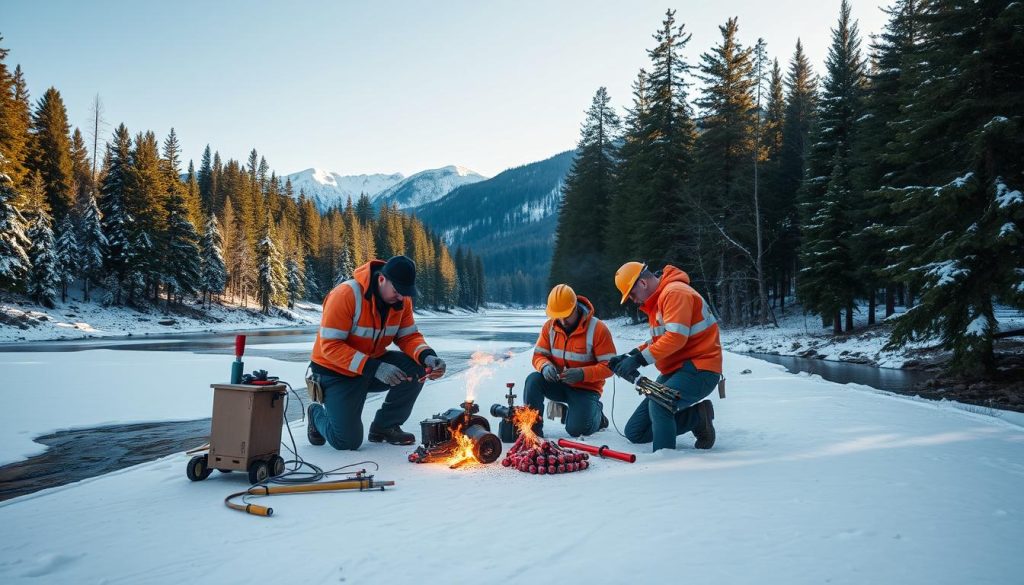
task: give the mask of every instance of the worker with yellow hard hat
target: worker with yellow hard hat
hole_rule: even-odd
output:
[[[609,367],[619,376],[633,382],[642,366],[654,365],[660,373],[656,381],[679,391],[682,396],[673,413],[646,397],[627,422],[623,433],[632,443],[653,442],[653,450],[676,447],[676,437],[691,431],[695,437],[695,449],[710,449],[715,442],[714,411],[712,403],[705,399],[721,380],[722,356],[718,324],[706,301],[690,284],[688,274],[676,267],[668,264],[660,274],[652,273],[646,264],[638,262],[626,262],[615,273],[615,284],[622,295],[620,304],[632,300],[648,317],[651,339],[626,354],[616,356],[609,361]]]
[[[600,400],[605,379],[613,375],[606,363],[617,353],[612,338],[606,325],[595,316],[593,306],[587,298],[577,295],[567,284],[558,284],[550,292],[546,308],[548,319],[543,325],[534,350],[533,365],[537,371],[530,374],[525,383],[525,403],[543,413],[545,398],[566,404],[565,429],[570,436],[589,435],[609,425]],[[543,436],[543,421],[534,426],[534,431]]]

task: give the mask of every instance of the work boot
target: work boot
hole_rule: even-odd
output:
[[[326,441],[322,434],[318,431],[313,421],[313,417],[312,415],[315,404],[313,403],[308,405],[306,414],[307,424],[307,437],[310,444],[316,446],[324,445]]]
[[[372,442],[387,442],[393,445],[410,445],[416,442],[415,436],[411,433],[402,431],[399,425],[383,428],[378,428],[375,424],[371,423],[368,435],[368,440]]]
[[[716,433],[712,422],[714,418],[714,411],[712,402],[708,400],[704,400],[696,405],[697,411],[700,419],[697,425],[692,431],[696,439],[694,446],[697,449],[710,449],[714,445],[716,438]]]
[[[598,430],[602,430],[608,428],[609,424],[609,420],[602,412],[601,414],[601,418]]]

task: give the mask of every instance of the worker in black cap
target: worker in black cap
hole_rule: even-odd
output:
[[[356,449],[362,444],[363,436],[362,411],[368,392],[387,391],[387,396],[370,425],[367,437],[370,441],[404,445],[415,444],[415,436],[399,428],[408,418],[425,379],[438,379],[445,373],[446,365],[427,344],[414,321],[412,298],[417,295],[415,263],[406,256],[395,256],[387,261],[373,260],[355,269],[352,278],[336,286],[324,299],[322,321],[313,348],[310,367],[313,376],[323,388],[323,404],[311,403],[307,411],[307,435],[311,444],[320,445],[328,442],[337,449]],[[393,341],[401,351],[386,350]]]

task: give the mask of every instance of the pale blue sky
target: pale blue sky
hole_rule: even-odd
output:
[[[683,55],[693,64],[721,38],[717,27],[736,15],[746,45],[765,37],[770,55],[786,66],[799,36],[817,71],[822,71],[830,34],[838,15],[839,0],[733,0],[675,2],[574,0],[363,2],[176,1],[170,2],[4,0],[0,27],[10,66],[21,63],[34,101],[51,85],[62,91],[72,125],[86,127],[93,95],[100,94],[109,123],[125,123],[132,132],[153,129],[162,140],[172,125],[182,141],[185,161],[198,158],[207,142],[225,158],[243,159],[255,147],[280,175],[315,166],[347,174],[396,171],[406,174],[450,164],[462,165],[489,176],[511,167],[545,158],[575,145],[583,115],[595,90],[604,84],[619,109],[629,104],[630,86],[653,44],[651,36],[670,7],[694,36]],[[853,0],[853,10],[865,42],[884,25],[883,0]]]

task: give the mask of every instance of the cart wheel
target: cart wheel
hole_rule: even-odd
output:
[[[262,461],[256,461],[251,464],[248,471],[248,477],[251,484],[256,484],[266,480],[269,476],[269,470],[266,462]]]
[[[204,480],[210,475],[212,471],[208,466],[208,459],[207,455],[200,455],[192,458],[189,462],[186,471],[187,477],[192,481],[199,481]]]
[[[282,475],[285,471],[285,462],[283,458],[278,455],[274,455],[269,459],[268,464],[269,472],[271,477],[276,477]]]

